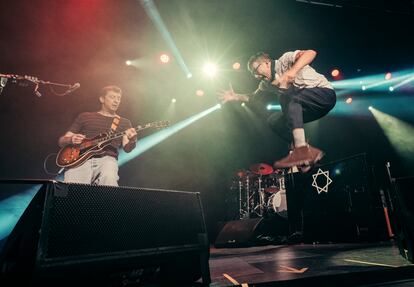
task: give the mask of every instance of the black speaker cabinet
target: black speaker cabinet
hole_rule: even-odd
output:
[[[36,286],[86,284],[106,286],[123,286],[127,283],[137,283],[157,281],[167,283],[194,282],[202,278],[204,284],[210,284],[210,277],[208,264],[209,248],[203,212],[199,193],[167,190],[124,187],[95,186],[47,181],[36,194],[7,239],[0,258],[1,278],[4,282]]]
[[[230,221],[225,223],[218,235],[216,239],[214,244],[216,248],[229,247],[236,247],[247,246],[251,244],[255,232],[262,219],[263,218],[255,218],[253,219],[247,219]]]
[[[275,217],[257,218],[244,219],[225,222],[217,236],[214,245],[217,248],[244,247],[273,243],[288,235],[288,222],[283,218],[276,216]]]
[[[414,176],[410,177],[398,178],[393,179],[393,187],[391,195],[392,209],[392,223],[399,249],[401,255],[412,263],[414,263]]]
[[[376,208],[380,203],[380,196],[370,189],[370,172],[366,163],[365,154],[359,154],[354,156],[323,165],[316,166],[306,173],[294,173],[286,175],[287,200],[289,225],[291,234],[301,234],[304,242],[353,242],[357,241],[374,240],[379,233],[385,233],[385,225],[376,226],[377,222],[385,223],[383,218],[378,220],[375,216],[382,216]]]

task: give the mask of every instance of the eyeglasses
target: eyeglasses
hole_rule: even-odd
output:
[[[263,63],[263,62],[259,64],[258,64],[256,68],[252,70],[252,73],[254,76],[259,74],[257,73],[259,72],[257,72],[259,68]]]

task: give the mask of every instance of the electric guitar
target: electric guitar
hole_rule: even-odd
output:
[[[80,165],[93,156],[99,155],[104,153],[107,146],[111,144],[111,141],[117,138],[121,137],[125,135],[125,131],[115,133],[104,133],[90,139],[85,138],[80,144],[71,144],[64,147],[59,151],[56,158],[56,162],[57,166],[64,168],[72,168]],[[134,128],[137,132],[149,128],[163,128],[169,126],[169,121],[159,121],[136,126],[138,127]]]

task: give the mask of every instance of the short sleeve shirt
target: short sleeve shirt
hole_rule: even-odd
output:
[[[334,89],[330,83],[325,76],[315,71],[310,65],[306,65],[300,70],[298,72],[293,83],[293,85],[299,88],[325,88]],[[291,68],[295,62],[297,54],[301,51],[297,50],[293,52],[287,52],[283,54],[280,58],[275,61],[275,69],[276,73],[275,78],[277,79],[282,76],[285,72]]]
[[[103,133],[109,133],[111,130],[111,126],[113,122],[114,117],[105,116],[97,112],[85,112],[80,114],[75,120],[69,129],[70,132],[84,134],[88,138],[93,138]],[[113,156],[117,158],[118,154],[118,150],[122,145],[122,137],[112,140],[111,144],[105,149],[105,155]],[[121,132],[131,127],[131,122],[127,119],[121,117],[119,124],[115,132]]]

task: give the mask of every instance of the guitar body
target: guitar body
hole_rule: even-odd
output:
[[[57,166],[64,168],[71,168],[79,166],[91,157],[96,155],[100,155],[104,153],[104,148],[111,144],[107,142],[96,144],[93,142],[107,136],[107,134],[102,134],[90,139],[84,139],[81,144],[72,145],[68,145],[62,148],[59,152],[56,158],[56,162]]]
[[[90,139],[84,139],[80,144],[72,145],[68,145],[62,148],[58,153],[56,158],[56,162],[57,166],[64,168],[71,168],[76,167],[84,163],[85,161],[93,156],[104,154],[106,146],[110,145],[112,140],[119,138],[125,135],[125,131],[122,131],[115,134],[113,133],[108,134],[104,133]],[[138,131],[153,127],[158,128],[163,128],[169,125],[169,121],[161,121],[157,122],[154,122],[143,125],[140,125],[134,128],[138,133]]]

